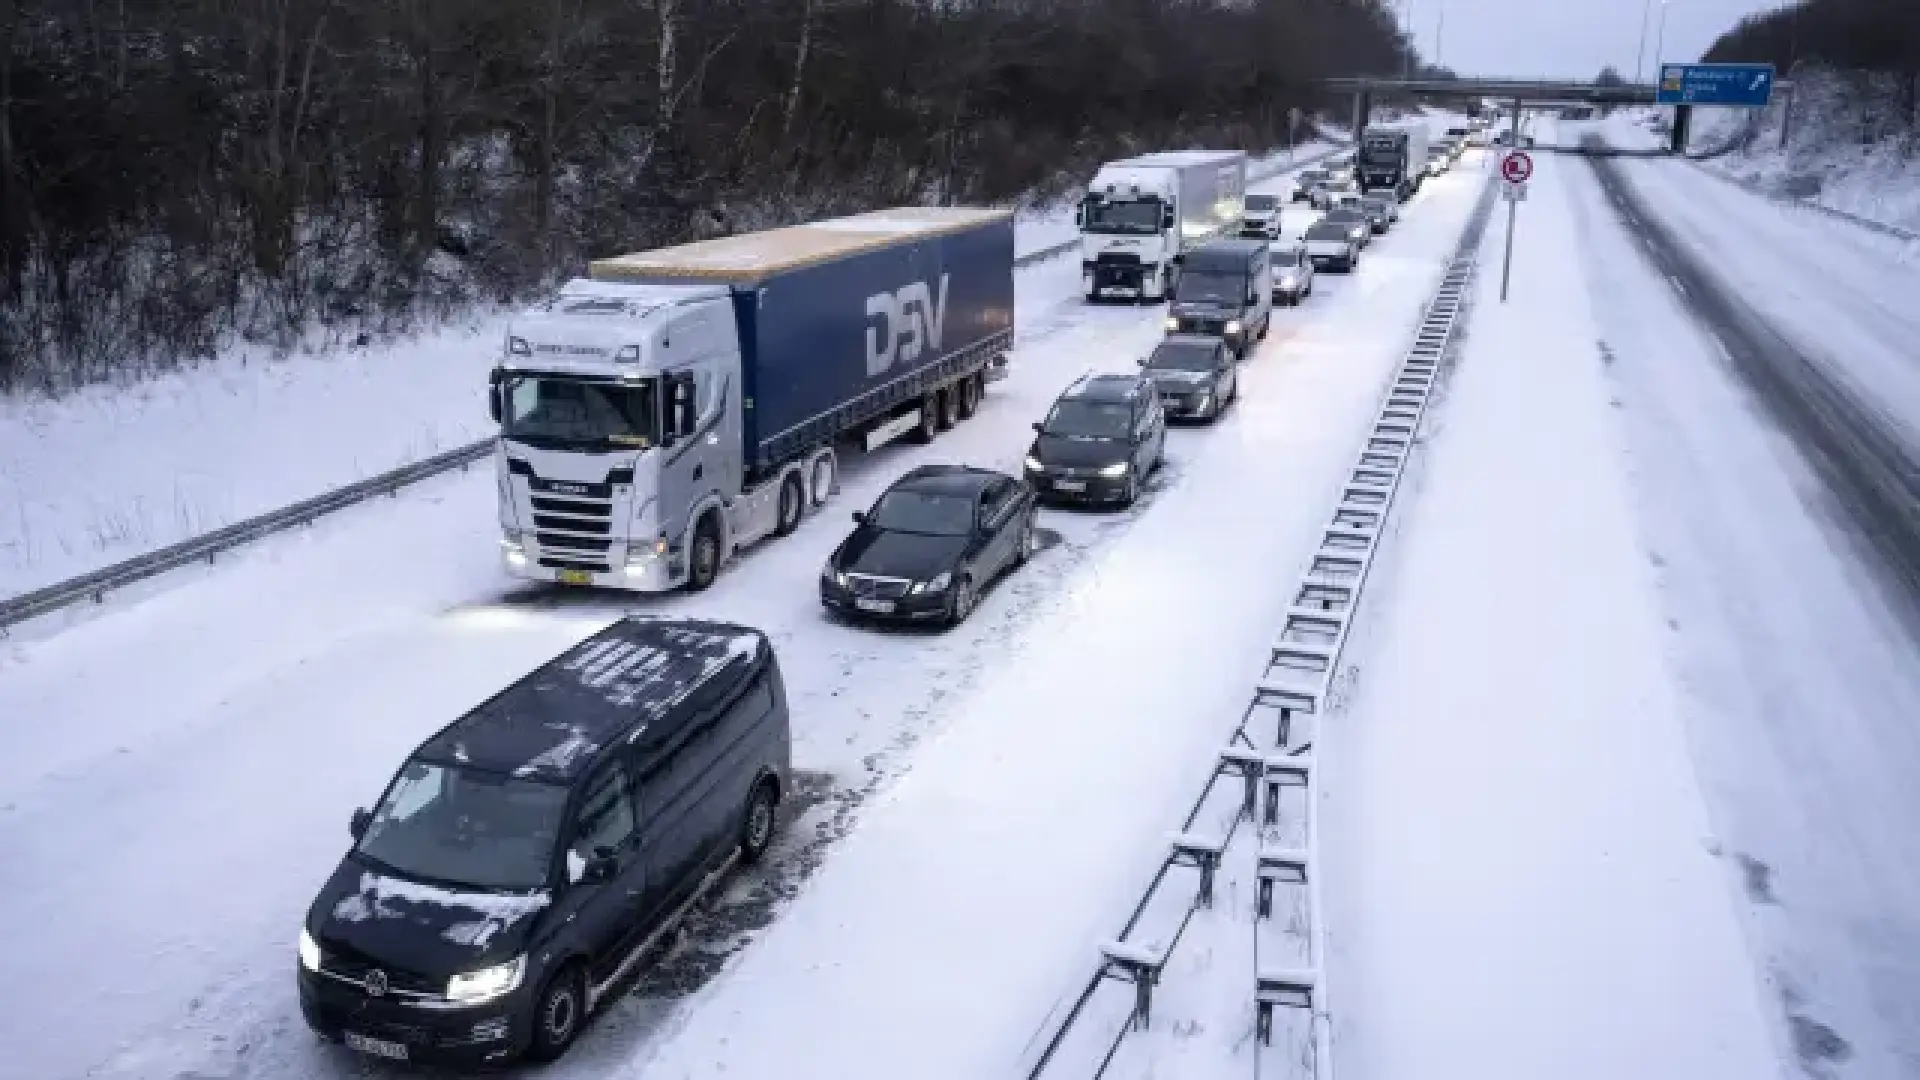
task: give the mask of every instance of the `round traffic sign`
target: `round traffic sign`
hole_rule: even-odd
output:
[[[1511,184],[1521,184],[1529,179],[1533,170],[1533,164],[1531,156],[1517,149],[1504,156],[1500,163],[1500,171],[1504,180]]]

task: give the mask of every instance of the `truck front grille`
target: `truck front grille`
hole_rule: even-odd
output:
[[[555,569],[576,569],[599,573],[609,571],[612,567],[605,561],[612,544],[613,502],[609,499],[573,497],[564,499],[536,493],[532,497],[534,539],[542,556],[541,565]]]

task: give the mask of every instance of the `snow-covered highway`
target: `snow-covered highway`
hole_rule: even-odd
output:
[[[1052,995],[1064,992],[1132,876],[1186,776],[1167,762],[1216,737],[1205,710],[1262,644],[1278,594],[1259,588],[1263,574],[1301,558],[1330,490],[1481,180],[1464,173],[1433,184],[1352,280],[1324,277],[1310,304],[1276,313],[1273,333],[1248,371],[1240,410],[1213,430],[1177,431],[1160,488],[1130,515],[1047,514],[1050,546],[1030,569],[1002,584],[963,631],[940,639],[833,626],[821,618],[812,581],[852,510],[914,461],[955,459],[1016,470],[1029,426],[1064,383],[1087,368],[1128,368],[1160,334],[1158,309],[1084,306],[1070,259],[1022,273],[1017,373],[994,389],[980,414],[928,448],[889,450],[850,472],[834,508],[730,570],[708,594],[656,602],[510,590],[496,573],[491,476],[459,476],[257,549],[230,564],[133,598],[55,636],[9,644],[0,678],[0,716],[32,718],[9,728],[0,762],[0,857],[9,885],[0,916],[32,931],[10,945],[10,981],[42,990],[13,999],[1,1026],[7,1077],[329,1076],[359,1072],[361,1061],[311,1038],[292,999],[293,935],[314,888],[347,841],[347,812],[372,798],[406,750],[432,729],[624,609],[723,615],[767,630],[787,670],[808,804],[763,876],[743,878],[693,941],[591,1030],[560,1072],[591,1076],[647,1054],[712,1058],[702,1017],[732,1015],[767,972],[816,979],[815,1008],[878,1009],[859,1023],[876,1038],[900,1018],[878,1007],[956,988],[915,979],[916,959],[889,942],[1009,935],[1040,950],[997,951],[996,972],[1022,991],[997,1001],[992,1031],[944,1021],[952,1075],[1015,1050]],[[998,877],[939,806],[964,774],[992,781],[969,785],[984,840],[1066,829],[1067,848],[1086,846],[1080,871]],[[1132,772],[1136,781],[1097,826],[1058,812],[1054,783]],[[735,948],[824,861],[825,868],[769,933],[690,1003],[676,997],[711,972],[698,953]],[[1091,772],[1056,777],[1064,747],[1112,756]],[[782,1039],[772,1029],[726,1043],[736,1055],[771,1052]],[[897,921],[911,897],[942,901],[919,924]],[[1068,706],[1062,669],[1081,671],[1086,694]],[[942,871],[897,862],[951,847]],[[1049,902],[1004,906],[1017,880]],[[801,1004],[789,999],[766,1023],[800,1024]],[[949,932],[931,921],[942,915],[971,920]],[[880,807],[868,797],[905,772]],[[858,820],[861,836],[832,845]]]

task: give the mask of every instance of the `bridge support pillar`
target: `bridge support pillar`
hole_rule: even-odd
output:
[[[1351,125],[1353,141],[1358,144],[1369,121],[1371,110],[1371,91],[1362,89],[1355,92]]]
[[[1670,144],[1670,152],[1677,155],[1684,155],[1688,145],[1692,114],[1690,105],[1675,105]]]

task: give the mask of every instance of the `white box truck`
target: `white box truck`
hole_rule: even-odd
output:
[[[1212,237],[1236,234],[1242,221],[1248,158],[1240,151],[1188,151],[1151,154],[1105,164],[1097,171],[1079,207],[1078,222],[1082,238],[1083,286],[1090,302],[1109,296],[1159,302],[1171,293],[1182,255]]]

